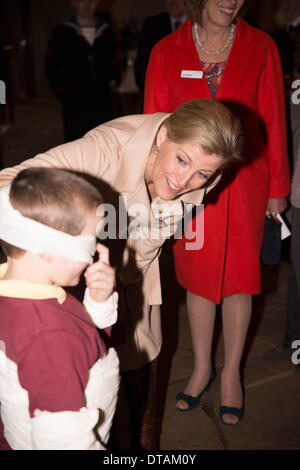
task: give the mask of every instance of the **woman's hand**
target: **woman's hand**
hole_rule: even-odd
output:
[[[283,198],[270,198],[268,199],[266,215],[273,215],[275,216],[276,214],[281,213],[287,208],[287,198],[285,197]]]
[[[109,261],[109,251],[107,247],[98,243],[96,248],[99,254],[99,260],[87,268],[84,275],[91,299],[97,302],[103,302],[107,301],[112,294],[114,289],[115,281],[115,270],[110,266]]]

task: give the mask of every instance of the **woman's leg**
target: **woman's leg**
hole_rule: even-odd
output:
[[[240,363],[245,343],[248,328],[251,316],[252,306],[252,296],[243,294],[237,294],[223,299],[222,313],[225,351],[225,358],[223,370],[221,376],[221,406],[227,406],[241,408],[242,404],[242,392],[240,380]],[[238,422],[238,418],[231,414],[224,414],[223,419],[226,423],[235,424]]]
[[[194,371],[183,393],[196,397],[201,392],[208,382],[211,370],[211,348],[215,317],[215,304],[207,299],[198,296],[187,291],[187,304],[188,314],[191,331],[194,354]],[[181,400],[176,403],[177,408],[185,409],[189,407],[186,402]]]

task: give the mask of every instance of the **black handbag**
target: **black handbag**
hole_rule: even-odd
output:
[[[275,217],[271,216],[267,216],[265,222],[263,242],[260,257],[263,262],[268,265],[276,265],[280,263],[281,251],[281,222]]]

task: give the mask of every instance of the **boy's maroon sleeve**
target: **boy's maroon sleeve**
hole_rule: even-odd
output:
[[[104,328],[104,331],[108,337],[111,337],[112,327],[110,326],[111,327]]]

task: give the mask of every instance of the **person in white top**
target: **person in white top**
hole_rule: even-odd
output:
[[[72,4],[76,14],[56,27],[50,40],[46,57],[46,74],[50,85],[62,105],[65,139],[66,143],[82,137],[87,132],[93,128],[113,118],[112,84],[117,78],[117,74],[114,59],[117,47],[114,33],[111,27],[96,12],[100,2],[96,0],[73,0]]]

